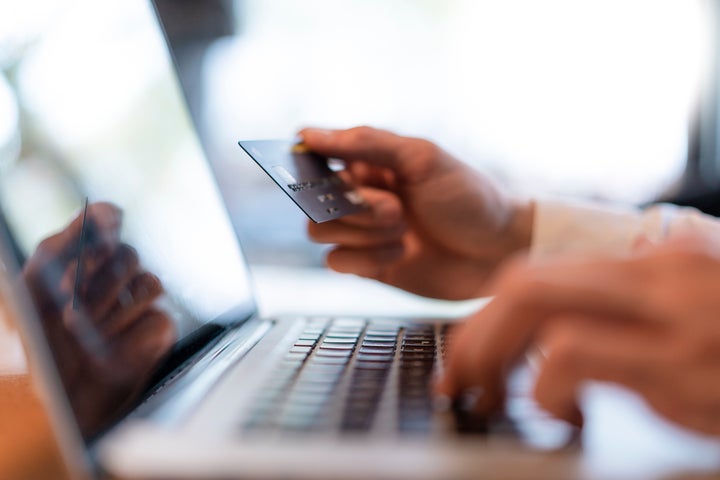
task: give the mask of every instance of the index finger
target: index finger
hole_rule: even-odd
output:
[[[575,314],[608,319],[644,321],[655,320],[663,315],[662,311],[648,302],[641,302],[646,271],[640,266],[640,262],[629,262],[593,260],[561,262],[541,267],[518,269],[509,273],[498,288],[496,298],[461,327],[449,352],[446,372],[437,385],[438,392],[454,397],[467,388],[481,386],[488,397],[488,403],[496,403],[502,390],[502,382],[508,369],[522,354],[545,324],[560,315]]]
[[[390,132],[365,126],[343,130],[330,130],[307,128],[300,131],[299,135],[311,150],[325,156],[339,158],[349,161],[361,160],[371,165],[388,168],[395,172],[402,181],[413,183],[418,180],[427,178],[428,174],[447,165],[447,156],[442,154],[441,150],[429,141],[416,138],[403,137]]]

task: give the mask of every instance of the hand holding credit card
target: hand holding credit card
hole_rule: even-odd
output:
[[[305,145],[283,140],[238,141],[243,149],[275,182],[313,222],[319,223],[339,218],[346,215],[360,212],[368,208],[362,197],[355,188],[344,180],[328,166],[327,159],[308,150]]]

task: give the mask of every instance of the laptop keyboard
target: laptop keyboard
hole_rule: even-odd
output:
[[[433,372],[444,351],[444,328],[432,324],[381,320],[343,319],[308,319],[303,330],[293,345],[275,368],[253,403],[249,416],[244,420],[243,429],[250,432],[289,431],[325,431],[368,432],[376,422],[381,405],[385,405],[385,416],[390,419],[396,430],[402,433],[426,433],[431,430],[433,410],[430,393]]]

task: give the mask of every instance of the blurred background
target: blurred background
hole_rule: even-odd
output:
[[[714,55],[714,1],[611,0],[487,1],[468,0],[418,1],[385,0],[231,1],[158,0],[192,111],[251,262],[319,263],[323,251],[305,242],[304,218],[236,147],[237,139],[292,137],[300,127],[309,125],[338,128],[367,124],[434,140],[463,160],[521,192],[540,194],[570,194],[612,201],[642,203],[683,193],[690,141]],[[696,174],[689,189],[696,193],[701,186]],[[242,202],[249,190],[258,202]],[[705,183],[717,183],[705,173]]]
[[[715,74],[717,12],[715,1],[531,0],[305,0],[155,0],[173,51],[190,109],[248,257],[253,264],[320,265],[324,248],[306,241],[304,216],[236,145],[239,139],[289,138],[303,125],[339,128],[367,124],[433,140],[463,160],[519,192],[546,195],[576,195],[615,202],[644,203],[664,198],[713,210],[718,180]],[[54,64],[50,46],[39,49],[34,40],[51,26],[61,1],[24,0],[0,17],[0,161],[29,161],[28,139],[20,131],[32,132],[54,109],[70,108],[57,99],[24,95],[60,81],[48,68]],[[102,98],[112,108],[122,108],[130,92],[150,83],[158,73],[154,65],[143,61],[142,39],[135,38],[98,52],[98,76],[82,88],[99,81],[119,93],[116,98]],[[113,71],[111,55],[134,55],[138,68],[131,72]],[[153,132],[171,140],[172,127]],[[61,70],[72,73],[73,65],[61,65]],[[95,128],[97,120],[80,127]]]

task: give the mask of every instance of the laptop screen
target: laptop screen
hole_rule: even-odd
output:
[[[31,296],[34,300],[71,403],[86,439],[98,433],[140,398],[169,365],[174,365],[230,325],[244,321],[254,309],[246,265],[190,120],[161,31],[149,0],[78,0],[67,2],[50,2],[31,27],[10,44],[14,56],[7,84],[17,115],[17,130],[12,142],[0,146],[0,199],[4,220],[14,240]]]

